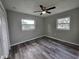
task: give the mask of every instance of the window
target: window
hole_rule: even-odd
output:
[[[34,30],[35,28],[35,21],[33,20],[22,19],[21,21],[22,25],[22,30]]]
[[[70,30],[70,17],[65,17],[67,18],[62,18],[57,20],[57,29],[66,30]]]

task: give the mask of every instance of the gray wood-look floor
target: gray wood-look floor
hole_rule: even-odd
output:
[[[21,44],[18,45],[13,47],[12,48],[10,55],[10,57],[8,58],[13,59],[79,59],[79,51],[71,48],[63,45],[55,42],[49,39],[39,39],[35,40]]]

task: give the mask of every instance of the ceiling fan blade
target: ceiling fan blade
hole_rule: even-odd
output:
[[[41,12],[43,11],[34,11],[34,13]]]
[[[46,12],[49,14],[51,14],[51,12]]]
[[[40,5],[40,7],[44,12],[44,8],[43,5]]]
[[[47,9],[45,10],[48,10],[55,9],[56,7],[55,6]]]
[[[42,13],[39,14],[42,15]]]

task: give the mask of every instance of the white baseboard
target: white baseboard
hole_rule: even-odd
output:
[[[25,42],[37,39],[37,38],[44,37],[45,36],[50,38],[55,39],[62,42],[67,42],[67,43],[79,46],[79,44],[73,43],[68,41],[62,40],[58,38],[53,37],[51,36],[43,35],[38,37],[37,37],[27,40],[17,43],[10,45],[13,46],[14,46]]]
[[[17,43],[10,45],[13,46],[14,46],[25,42],[37,39],[38,38],[45,36],[46,35],[43,35],[41,36],[30,39]]]
[[[45,36],[50,38],[55,39],[62,42],[67,42],[67,43],[79,46],[79,44],[73,43],[68,41],[62,40],[61,39],[50,36],[45,35]]]

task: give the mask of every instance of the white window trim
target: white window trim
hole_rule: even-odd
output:
[[[35,30],[36,26],[36,21],[33,19],[24,19],[24,18],[22,19],[21,20],[21,30],[24,31],[30,31]],[[23,19],[25,20],[33,20],[34,22],[34,29],[27,29],[23,30],[22,27],[22,25],[23,27],[22,22]],[[29,25],[28,23],[27,25]]]
[[[66,17],[58,18],[56,22],[56,29],[59,30],[70,30],[71,28],[70,24],[71,24],[71,17],[70,16]],[[58,23],[59,25],[58,21],[59,19],[63,19],[64,18],[70,18],[70,23],[61,23],[62,24],[69,24],[69,29],[62,29],[58,28]]]

